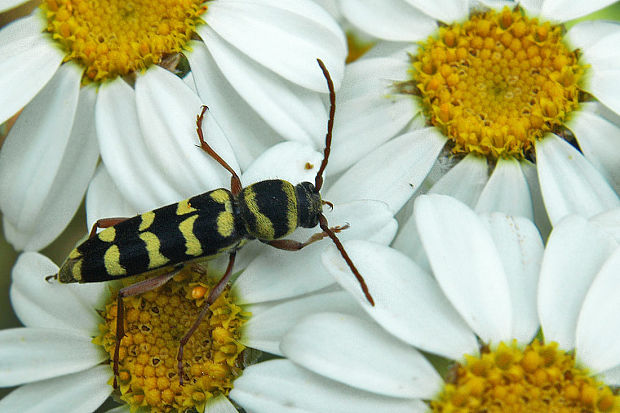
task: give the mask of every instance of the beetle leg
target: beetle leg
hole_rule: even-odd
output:
[[[185,345],[199,326],[202,320],[209,310],[211,304],[213,304],[221,294],[229,280],[232,272],[236,255],[236,251],[234,251],[229,254],[229,262],[226,270],[224,274],[208,295],[199,314],[190,328],[187,332],[181,339],[179,343],[179,347],[177,356],[180,385],[183,385],[183,350]]]
[[[124,320],[124,307],[123,298],[138,295],[155,289],[162,286],[182,270],[182,265],[169,272],[144,280],[123,288],[119,290],[117,300],[116,340],[113,361],[114,384],[114,388],[117,388],[117,378],[119,375],[119,358],[120,344],[122,339],[125,335]]]
[[[233,169],[208,145],[204,139],[202,128],[202,124],[205,112],[209,109],[206,105],[203,105],[201,113],[197,117],[196,126],[197,124],[197,131],[200,142],[200,147],[215,160],[227,170],[232,174],[231,179],[231,191],[235,196],[241,192],[242,188],[241,182],[239,177]]]
[[[262,241],[265,243],[273,247],[284,250],[291,251],[295,251],[300,250],[308,245],[320,240],[330,235],[324,231],[322,232],[313,234],[308,240],[302,243],[298,241],[287,239],[280,239],[269,241]],[[336,226],[330,228],[332,232],[337,233],[350,227],[348,223],[343,226]]]
[[[130,218],[122,217],[115,217],[113,218],[105,218],[97,220],[93,225],[88,238],[92,238],[97,234],[97,229],[102,228],[107,228],[118,224]]]

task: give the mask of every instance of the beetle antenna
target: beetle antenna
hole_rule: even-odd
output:
[[[322,214],[319,214],[319,220],[320,228],[330,237],[335,244],[341,255],[347,263],[349,267],[355,276],[366,298],[371,305],[374,306],[374,300],[371,295],[364,279],[357,269],[348,255],[342,244],[333,231],[329,227],[326,217]]]
[[[330,103],[330,110],[328,123],[326,137],[326,143],[324,151],[324,157],[316,176],[315,183],[316,190],[319,191],[323,183],[323,179],[322,175],[327,165],[330,152],[332,137],[332,133],[334,121],[336,104],[336,97],[333,82],[329,73],[325,65],[321,59],[316,59],[326,79],[329,91]]]

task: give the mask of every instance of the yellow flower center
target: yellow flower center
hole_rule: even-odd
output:
[[[208,291],[212,286],[196,281],[204,278],[204,273],[187,268],[161,288],[133,297],[125,298],[126,316],[126,336],[121,340],[119,363],[119,381],[120,399],[127,402],[132,412],[141,407],[154,412],[184,411],[194,408],[198,411],[203,411],[206,402],[211,398],[220,394],[227,395],[233,386],[233,380],[242,372],[243,362],[241,354],[245,347],[238,342],[240,326],[250,317],[239,306],[235,305],[227,288],[211,307],[212,314],[205,317],[184,348],[183,360],[184,370],[184,384],[180,386],[176,360],[179,342],[194,322]],[[101,334],[93,341],[103,346],[112,360],[116,343],[117,306],[115,297],[106,307],[104,313],[105,323],[100,326]]]
[[[553,412],[562,413],[601,412],[620,412],[620,397],[614,394],[609,387],[597,381],[585,371],[575,366],[574,356],[558,349],[557,343],[544,344],[535,341],[524,349],[517,348],[515,344],[509,346],[501,343],[495,351],[484,352],[479,356],[466,356],[465,364],[457,366],[450,381],[439,396],[431,404],[431,411],[436,412],[467,412],[510,413]]]
[[[67,53],[65,61],[73,60],[85,67],[84,81],[100,81],[143,70],[151,65],[160,63],[163,57],[169,54],[180,52],[195,32],[196,25],[203,23],[199,16],[207,10],[203,0],[74,0],[45,0],[41,6],[47,18],[47,30],[62,46]]]
[[[419,52],[413,58],[413,92],[421,97],[423,109],[429,121],[451,139],[454,153],[477,153],[493,158],[510,156],[520,158],[527,156],[535,141],[548,132],[557,132],[571,111],[577,108],[579,101],[579,83],[585,68],[579,65],[577,52],[568,50],[562,41],[562,27],[527,18],[519,12],[506,8],[500,13],[491,11],[473,16],[465,22],[440,28],[438,36],[420,44]]]

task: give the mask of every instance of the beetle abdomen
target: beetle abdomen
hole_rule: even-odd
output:
[[[236,246],[245,235],[244,225],[234,212],[235,202],[231,193],[224,189],[217,189],[134,217],[102,231],[73,250],[59,272],[59,281],[64,282],[96,282],[120,278],[143,273],[164,267],[204,257],[209,257]]]

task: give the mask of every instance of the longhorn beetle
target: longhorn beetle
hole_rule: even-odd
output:
[[[279,249],[295,251],[326,237],[331,238],[357,279],[368,301],[374,306],[374,301],[363,279],[335,234],[346,227],[329,228],[326,217],[322,213],[322,205],[330,203],[321,199],[320,190],[323,183],[323,174],[329,158],[335,112],[335,92],[330,74],[321,60],[316,59],[329,85],[330,109],[323,160],[315,178],[315,183],[303,182],[295,186],[284,180],[264,180],[243,188],[237,174],[204,140],[201,125],[207,106],[203,107],[196,121],[200,147],[227,170],[231,173],[231,190],[220,188],[129,218],[110,218],[98,220],[93,226],[88,239],[72,251],[55,276],[62,283],[78,282],[82,283],[107,281],[145,273],[151,277],[119,290],[117,301],[117,319],[115,353],[113,358],[114,388],[119,374],[119,355],[120,343],[125,334],[123,298],[138,295],[162,286],[179,272],[188,261],[211,258],[223,252],[229,253],[229,261],[225,273],[210,292],[196,320],[180,341],[177,357],[180,383],[183,384],[183,349],[213,303],[223,291],[232,273],[236,252],[247,240],[256,239]],[[291,233],[298,227],[312,228],[319,225],[323,232],[312,235],[305,243],[281,238]],[[97,234],[97,228],[105,228]]]

